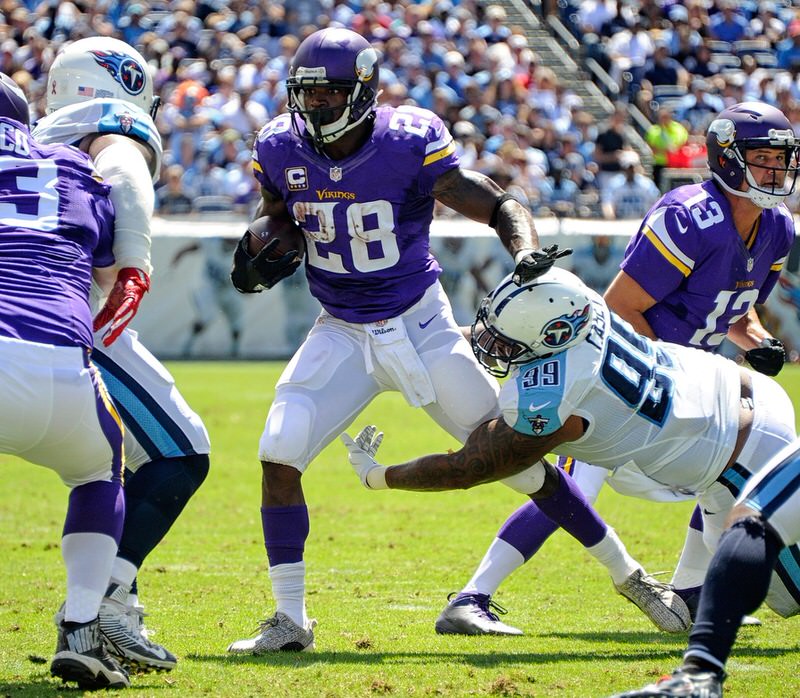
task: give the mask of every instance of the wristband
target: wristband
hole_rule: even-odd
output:
[[[383,466],[376,466],[369,470],[366,477],[367,488],[376,490],[381,489],[387,489],[388,487],[386,480],[386,472],[387,468]]]
[[[492,229],[497,227],[499,212],[501,207],[506,201],[510,200],[517,201],[515,197],[508,193],[503,193],[497,200],[495,204],[489,221],[489,225]]]

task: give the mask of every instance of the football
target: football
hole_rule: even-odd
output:
[[[277,238],[279,241],[277,246],[267,257],[272,260],[280,259],[285,253],[291,250],[297,250],[298,256],[301,260],[305,253],[305,240],[302,230],[290,219],[265,216],[252,222],[248,229],[250,233],[250,253],[256,254],[271,241]]]

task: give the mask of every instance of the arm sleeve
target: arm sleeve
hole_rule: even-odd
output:
[[[102,149],[94,158],[94,164],[111,188],[110,198],[115,208],[114,254],[118,268],[135,267],[151,275],[151,219],[154,207],[154,191],[148,163],[138,146],[130,138],[119,138]]]

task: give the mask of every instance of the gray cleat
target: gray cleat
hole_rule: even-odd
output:
[[[448,596],[449,603],[436,620],[435,629],[438,634],[479,635],[523,635],[522,630],[508,625],[500,621],[495,611],[503,615],[507,613],[506,609],[493,601],[489,595],[474,593],[468,594],[462,593],[458,594],[452,593]],[[455,599],[451,600],[454,595]]]
[[[236,654],[260,654],[278,651],[313,651],[315,647],[313,630],[316,625],[316,620],[310,620],[308,626],[304,628],[297,624],[287,615],[281,612],[277,612],[274,616],[259,623],[259,632],[255,637],[233,642],[228,646],[227,651]]]
[[[623,583],[615,586],[617,592],[640,608],[647,616],[660,630],[671,633],[687,632],[691,625],[691,618],[689,609],[683,599],[674,591],[670,585],[660,582],[645,573],[643,569],[639,568],[632,573]]]

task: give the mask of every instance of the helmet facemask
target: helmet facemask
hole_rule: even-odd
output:
[[[507,376],[514,365],[527,363],[537,357],[534,351],[528,346],[522,342],[509,338],[493,327],[490,321],[490,314],[491,298],[487,297],[482,302],[471,328],[471,341],[473,352],[481,365],[492,375],[499,378]]]
[[[288,80],[289,106],[293,119],[302,118],[308,133],[317,145],[333,142],[365,120],[370,115],[375,96],[371,88],[357,81],[330,81],[324,78],[306,77],[302,73],[318,70],[299,68],[295,77]],[[349,96],[343,105],[334,107],[312,108],[306,104],[306,90],[319,87],[346,92]]]

